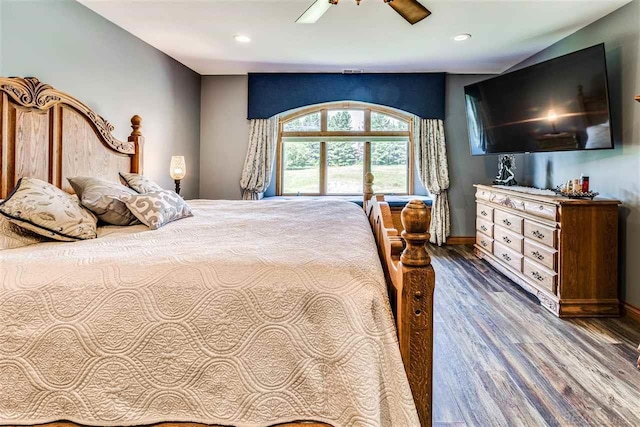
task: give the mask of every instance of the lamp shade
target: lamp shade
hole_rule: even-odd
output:
[[[184,156],[172,156],[170,166],[170,175],[172,179],[176,180],[180,180],[184,178],[186,174],[186,166]]]

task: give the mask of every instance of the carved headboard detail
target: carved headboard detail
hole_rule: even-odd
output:
[[[33,77],[21,78],[0,78],[0,198],[5,198],[20,177],[30,176],[45,180],[67,191],[73,192],[65,178],[80,175],[89,175],[117,181],[119,172],[142,173],[142,151],[144,139],[140,131],[141,118],[135,115],[131,120],[132,132],[127,141],[120,141],[111,134],[115,127],[79,100],[44,83]]]

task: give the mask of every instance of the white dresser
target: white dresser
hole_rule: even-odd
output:
[[[581,200],[509,190],[505,187],[476,185],[476,236],[475,253],[539,299],[542,306],[561,317],[595,317],[616,316],[620,314],[618,295],[618,201],[609,199]]]

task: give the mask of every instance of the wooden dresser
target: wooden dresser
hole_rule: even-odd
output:
[[[581,200],[513,191],[503,187],[476,185],[476,236],[475,253],[539,299],[541,305],[560,317],[607,317],[620,316],[620,307],[618,296],[618,207],[620,201],[607,199]]]

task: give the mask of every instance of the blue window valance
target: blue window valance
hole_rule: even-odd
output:
[[[359,101],[396,108],[429,119],[444,119],[445,101],[445,73],[390,73],[368,74],[314,73],[250,73],[248,77],[248,119],[263,119],[296,108],[327,102],[346,101]]]

